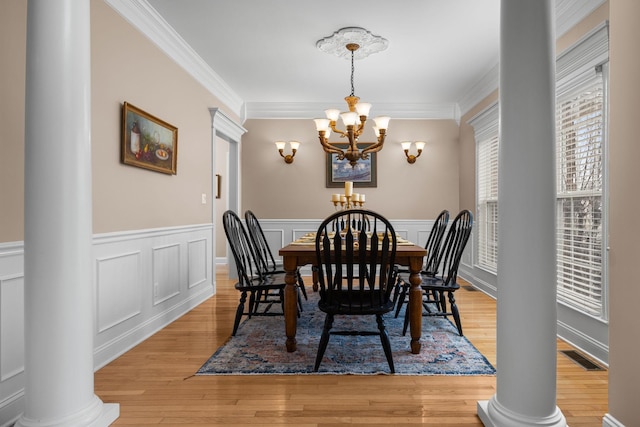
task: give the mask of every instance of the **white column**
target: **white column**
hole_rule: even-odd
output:
[[[498,241],[499,245],[497,311],[497,393],[488,401],[478,402],[478,414],[485,426],[566,426],[566,422],[556,403],[556,322],[555,177],[555,62],[554,0],[501,0],[500,110],[499,193]]]
[[[90,0],[30,0],[28,4],[27,31],[25,170],[25,411],[15,426],[107,426],[119,416],[118,404],[105,405],[94,393],[93,368],[94,302],[92,276],[92,223],[90,89]]]

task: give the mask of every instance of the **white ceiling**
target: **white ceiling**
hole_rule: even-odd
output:
[[[386,50],[355,62],[355,94],[364,101],[373,103],[372,115],[387,114],[392,110],[423,110],[422,114],[459,116],[459,105],[473,93],[478,93],[478,85],[489,80],[495,86],[499,53],[499,0],[325,0],[321,2],[301,0],[106,0],[117,10],[136,25],[130,15],[143,9],[155,24],[137,25],[145,33],[156,33],[156,43],[166,44],[171,37],[189,45],[193,55],[211,69],[210,73],[241,103],[240,114],[247,117],[260,116],[271,117],[293,115],[291,110],[305,111],[304,115],[321,116],[323,108],[346,108],[343,98],[350,93],[351,61],[324,53],[316,48],[317,41],[347,26],[361,27],[388,40],[390,44]],[[604,0],[557,0],[558,33],[571,26]],[[184,51],[172,56],[185,56]],[[157,27],[150,31],[149,25]]]

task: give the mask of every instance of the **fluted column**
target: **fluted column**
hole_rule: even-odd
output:
[[[497,392],[490,400],[478,403],[478,414],[485,426],[566,426],[566,422],[556,403],[556,321],[555,176],[555,57],[554,2],[550,0],[501,0],[500,100],[499,203],[498,231],[497,356]]]
[[[94,303],[92,276],[92,225],[90,73],[90,0],[30,0],[28,4],[27,31],[25,170],[25,411],[15,426],[107,426],[118,417],[118,404],[105,405],[94,393],[93,368]]]

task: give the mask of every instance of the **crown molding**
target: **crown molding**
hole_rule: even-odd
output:
[[[482,76],[479,80],[466,90],[465,89],[463,97],[459,101],[460,109],[463,115],[498,88],[499,84],[499,63],[496,63],[491,69]]]
[[[111,7],[182,67],[233,112],[244,119],[257,118],[261,119],[278,118],[314,118],[327,107],[318,103],[272,103],[258,102],[245,105],[243,101],[232,88],[217,75],[156,11],[146,0],[105,0]],[[453,119],[459,122],[460,117],[492,92],[498,88],[499,78],[499,67],[497,63],[474,84],[466,90],[458,103],[432,104],[394,104],[376,105],[376,110],[381,114],[387,114],[395,118],[416,119]],[[556,0],[556,36],[562,35],[607,1],[605,0]]]
[[[556,0],[556,37],[560,37],[600,6],[606,2],[606,0]]]
[[[325,103],[312,102],[306,103],[295,102],[285,103],[257,102],[246,102],[246,119],[311,119],[324,116],[324,111],[329,106]],[[389,103],[374,103],[374,106],[376,115],[388,115],[395,119],[451,119],[459,122],[460,118],[460,110],[457,103],[430,104],[426,103],[411,103],[407,104]]]
[[[208,90],[213,95],[226,105],[231,111],[240,116],[243,108],[243,101],[226,82],[208,66],[205,62],[157,12],[146,0],[106,0],[104,1],[134,27],[136,28]]]
[[[606,0],[556,0],[556,38],[560,37],[590,14],[596,9],[606,2]],[[463,96],[459,101],[460,109],[463,115],[498,88],[499,84],[499,65],[498,63],[474,84],[464,92]]]

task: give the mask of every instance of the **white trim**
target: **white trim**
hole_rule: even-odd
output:
[[[246,102],[246,119],[312,119],[323,115],[323,111],[327,108],[327,104],[316,102]],[[396,119],[449,119],[454,120],[459,123],[461,115],[459,107],[457,103],[443,103],[439,104],[425,103],[408,103],[404,104],[396,103],[376,103],[374,106],[376,114],[388,115]]]
[[[577,76],[586,73],[594,73],[596,66],[601,65],[609,60],[609,37],[608,32],[609,28],[607,20],[595,28],[566,50],[559,55],[556,62],[556,79],[557,95],[560,95],[567,90],[566,86],[573,87],[576,83]]]
[[[468,112],[468,111],[493,92],[498,89],[499,83],[499,63],[497,63],[479,79],[472,85],[465,90],[463,95],[459,102],[460,109],[463,115]]]
[[[466,122],[474,128],[476,145],[483,140],[499,134],[499,105],[497,100],[475,115]]]
[[[247,132],[247,130],[230,118],[225,112],[218,108],[211,108],[209,109],[212,120],[212,127],[214,130],[216,135],[230,142],[240,142],[242,135]]]
[[[600,6],[606,2],[606,0],[556,0],[556,37],[560,37]]]
[[[616,419],[610,414],[606,413],[603,418],[603,427],[625,427],[624,424],[623,424]]]
[[[600,364],[608,368],[609,365],[606,359],[608,355],[609,349],[608,345],[598,342],[582,332],[562,321],[558,321],[557,326],[557,334],[561,339],[577,349],[587,354],[594,359]]]
[[[133,239],[146,239],[154,237],[170,235],[196,231],[205,231],[213,228],[213,223],[208,223],[206,224],[201,224],[180,226],[146,229],[134,230],[96,234],[93,237],[93,244],[96,245],[116,242],[120,242]]]
[[[162,17],[146,0],[104,0],[109,5],[134,27],[136,28],[201,84],[213,95],[226,105],[231,111],[240,116],[243,108],[243,99],[224,81]]]

